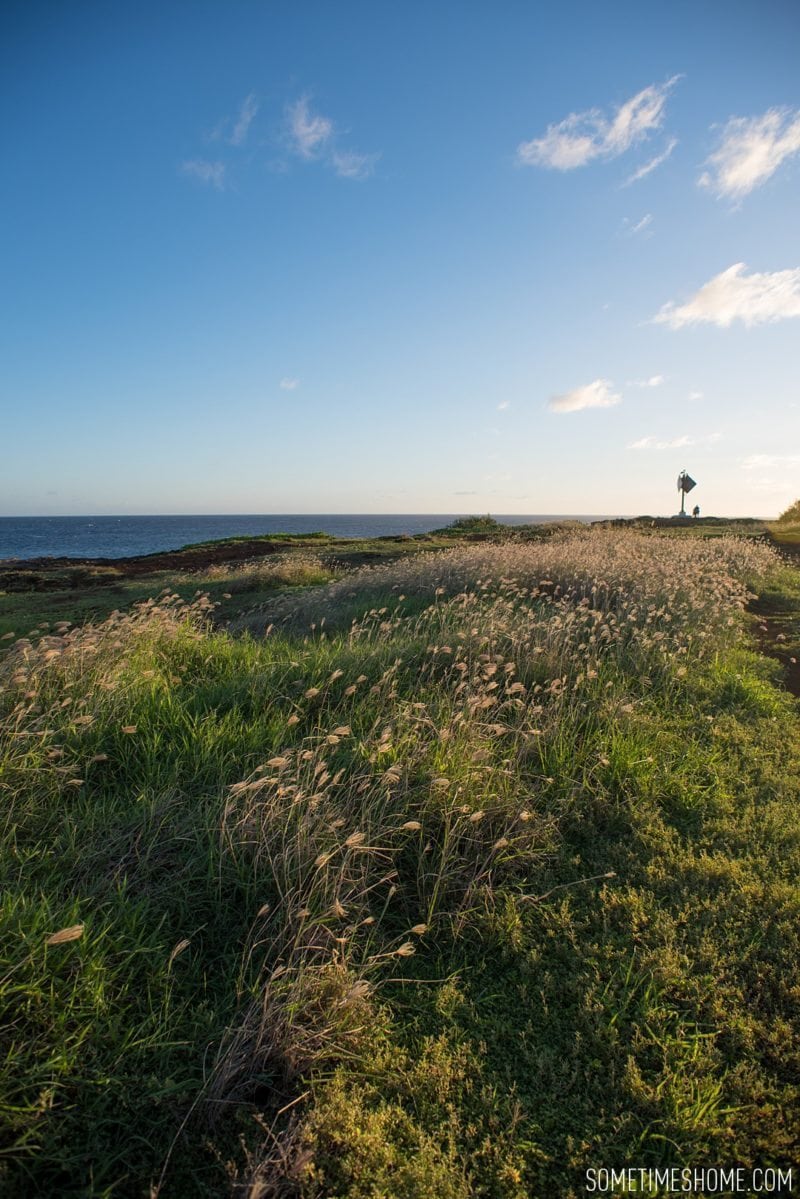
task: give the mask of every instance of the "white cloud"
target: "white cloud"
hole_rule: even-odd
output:
[[[226,167],[224,163],[219,161],[210,161],[202,159],[185,160],[180,166],[183,173],[194,177],[205,183],[210,184],[219,190],[224,189],[225,181]]]
[[[339,177],[356,180],[366,179],[371,173],[379,155],[365,154],[343,149],[337,144],[338,134],[333,120],[312,111],[308,97],[304,96],[288,106],[286,111],[289,146],[293,153],[307,161],[324,161]]]
[[[754,454],[742,460],[739,465],[745,473],[744,485],[749,492],[774,497],[780,508],[796,498],[800,468],[800,454],[786,455]]]
[[[663,385],[665,381],[665,376],[659,374],[643,379],[631,380],[628,385],[643,388],[656,388]]]
[[[627,449],[638,450],[663,450],[681,448],[695,445],[708,444],[713,444],[721,440],[722,436],[718,431],[699,438],[684,435],[668,440],[660,440],[653,436],[646,436],[628,445]]]
[[[279,385],[282,390],[289,391],[295,391],[299,386],[300,382],[299,378],[285,377],[280,380]]]
[[[521,143],[517,150],[517,160],[524,165],[532,165],[565,171],[582,166],[596,158],[610,159],[618,156],[648,136],[651,131],[660,128],[663,123],[667,95],[679,77],[675,76],[662,85],[652,85],[645,88],[616,109],[610,121],[598,108],[571,114],[563,120],[550,126],[542,137]]]
[[[251,124],[258,112],[260,107],[255,93],[251,92],[245,98],[235,119],[228,117],[222,118],[207,135],[207,140],[216,142],[223,140],[229,145],[238,146],[244,144]]]
[[[671,138],[664,151],[644,164],[631,174],[624,182],[623,186],[628,186],[640,180],[650,174],[668,159],[678,144],[678,138]]]
[[[498,403],[497,408],[498,411],[504,411],[509,409],[510,405],[510,401],[505,400]]]
[[[621,395],[612,393],[613,384],[610,380],[598,379],[591,383],[566,393],[554,396],[549,400],[548,405],[551,410],[558,413],[567,413],[579,411],[591,408],[605,408],[613,406],[621,402]]]
[[[704,397],[704,392],[697,390],[689,392],[688,399],[691,401],[701,401]]]
[[[646,213],[639,221],[632,223],[629,218],[624,218],[623,222],[624,230],[627,236],[634,236],[648,228],[653,221],[653,217],[651,213]]]
[[[796,469],[800,467],[800,454],[792,455],[777,455],[755,454],[744,459],[741,464],[742,468],[747,471],[759,469],[790,468]]]
[[[341,177],[359,180],[368,177],[372,172],[377,156],[361,154],[353,152],[345,152],[335,151],[330,158],[337,175]]]
[[[250,125],[258,112],[259,106],[255,93],[251,92],[243,102],[237,119],[234,125],[229,141],[233,145],[238,146],[243,144],[246,139]]]
[[[718,197],[739,199],[767,181],[785,160],[800,152],[800,110],[772,108],[760,116],[749,118],[731,118],[724,128],[720,146],[707,160],[705,165],[710,168],[699,177],[698,184],[715,192]]]
[[[695,444],[694,440],[686,435],[670,440],[658,440],[652,436],[646,436],[628,445],[627,449],[640,450],[652,449],[659,450],[681,448]]]
[[[711,323],[721,327],[728,327],[736,320],[741,320],[747,326],[800,316],[800,268],[745,275],[746,265],[739,262],[711,279],[685,304],[677,305],[673,302],[664,305],[653,319],[655,323],[667,324],[674,329],[697,323]]]
[[[310,159],[317,157],[330,141],[334,132],[333,122],[328,118],[311,112],[308,96],[303,96],[287,108],[287,114],[289,133],[292,148],[301,158]]]

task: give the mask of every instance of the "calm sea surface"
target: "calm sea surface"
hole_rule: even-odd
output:
[[[180,548],[191,543],[235,536],[253,536],[280,532],[301,533],[320,531],[343,537],[369,537],[427,532],[450,523],[457,515],[232,515],[48,517],[0,517],[0,559],[45,557],[126,557]],[[596,520],[605,517],[593,515],[565,517],[551,514],[495,516],[502,523],[541,523],[561,519]]]

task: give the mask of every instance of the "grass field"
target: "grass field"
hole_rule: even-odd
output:
[[[761,540],[625,529],[563,530],[537,540],[437,541],[425,552],[377,553],[373,565],[326,558],[322,551],[185,575],[117,581],[117,613],[98,595],[53,606],[57,591],[7,593],[2,616],[14,633],[0,662],[0,763],[3,968],[0,1184],[6,1195],[336,1197],[343,1199],[583,1196],[587,1168],[658,1165],[790,1165],[798,1161],[800,945],[800,745],[797,703],[787,687],[800,627],[800,573]]]

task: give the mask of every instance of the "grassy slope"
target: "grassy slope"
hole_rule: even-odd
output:
[[[125,610],[167,589],[189,602],[201,589],[218,605],[217,621],[228,620],[284,587],[304,586],[334,577],[337,573],[369,561],[386,561],[447,544],[443,539],[345,541],[316,535],[291,539],[285,551],[243,562],[201,566],[203,543],[163,556],[172,559],[172,568],[141,572],[146,559],[138,559],[135,573],[127,572],[124,565],[39,565],[30,568],[10,566],[0,572],[0,638],[27,636],[29,632],[66,619],[76,624],[106,619],[115,609]],[[241,538],[207,544],[214,547],[236,546]],[[264,540],[271,546],[282,541],[279,534]],[[254,545],[259,540],[250,538],[247,545]]]
[[[230,1185],[293,1170],[302,1193],[357,1197],[571,1194],[587,1164],[791,1161],[800,1064],[792,1016],[800,991],[797,713],[771,662],[749,650],[733,627],[689,607],[688,627],[709,636],[666,659],[654,634],[673,639],[668,610],[630,619],[648,633],[599,645],[583,623],[554,630],[565,610],[547,596],[489,595],[462,605],[434,595],[431,582],[399,573],[326,600],[329,634],[290,624],[264,641],[201,630],[174,605],[115,623],[88,653],[85,640],[5,682],[6,739],[0,785],[9,802],[3,842],[3,937],[8,968],[0,983],[5,1022],[5,1184],[10,1193],[145,1195],[166,1164],[163,1194],[221,1194]],[[800,594],[796,571],[772,578],[773,595]],[[49,933],[82,923],[77,940],[47,946]],[[292,785],[314,802],[293,804]]]
[[[796,552],[800,544],[800,501],[798,501],[783,514],[779,520],[770,525],[770,536],[780,546],[792,549]]]
[[[241,612],[271,598],[276,589],[309,585],[365,564],[400,560],[418,554],[447,548],[464,537],[500,536],[505,539],[547,540],[564,525],[502,527],[489,517],[469,519],[430,534],[387,538],[337,538],[321,533],[298,535],[279,534],[196,543],[174,551],[114,562],[41,559],[32,565],[0,560],[0,638],[19,637],[66,619],[76,624],[106,619],[115,609],[125,610],[167,588],[189,602],[200,588],[218,604],[217,623],[238,619]],[[244,547],[249,557],[239,561],[236,551]]]

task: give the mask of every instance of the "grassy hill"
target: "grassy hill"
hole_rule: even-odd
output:
[[[771,535],[775,541],[784,546],[800,546],[800,499],[787,509],[771,527]]]
[[[471,543],[452,538],[360,563],[313,556],[205,568],[220,577],[175,576],[156,598],[79,624],[70,616],[8,641],[0,666],[0,749],[3,974],[2,1183],[7,1193],[107,1196],[278,1195],[452,1199],[585,1194],[585,1170],[604,1165],[789,1165],[796,1158],[800,1068],[800,851],[798,710],[779,662],[759,652],[755,636],[781,611],[789,645],[800,621],[800,575],[759,540],[618,529],[560,529],[545,538],[504,537]],[[5,614],[29,617],[32,593],[20,592]],[[769,615],[748,616],[757,592]]]

